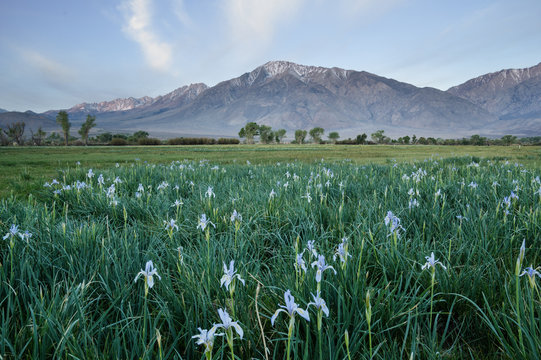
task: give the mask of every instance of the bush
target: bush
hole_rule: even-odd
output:
[[[240,140],[235,138],[220,138],[217,140],[217,144],[235,145],[240,143]]]
[[[161,145],[162,143],[160,139],[154,138],[140,138],[137,140],[137,144],[140,145]]]
[[[127,145],[127,140],[122,138],[116,137],[115,137],[110,141],[110,145],[115,146],[122,146]]]
[[[169,145],[212,145],[216,144],[216,140],[212,138],[187,138],[182,137],[178,138],[173,138],[168,140],[167,143]]]

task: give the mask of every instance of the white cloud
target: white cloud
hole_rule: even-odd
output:
[[[392,8],[397,5],[403,2],[403,0],[342,0],[338,3],[343,13],[352,16],[363,15],[372,16],[384,13]]]
[[[21,54],[25,62],[30,65],[33,69],[37,70],[40,76],[50,84],[58,88],[65,88],[67,84],[72,83],[76,77],[75,71],[69,67],[46,56],[34,50],[26,49],[21,49]]]
[[[181,23],[183,25],[186,27],[192,27],[193,23],[190,17],[185,9],[184,2],[183,0],[173,0],[173,10],[177,18]]]
[[[123,29],[130,37],[140,45],[147,61],[150,66],[154,69],[162,71],[167,71],[170,67],[172,59],[172,46],[168,43],[159,39],[152,26],[152,7],[151,0],[132,0],[124,4],[123,9],[127,18],[127,22]]]
[[[284,21],[296,14],[304,0],[226,0],[226,10],[234,41],[247,43],[248,46],[255,44],[265,45],[271,40],[276,28],[280,22]]]

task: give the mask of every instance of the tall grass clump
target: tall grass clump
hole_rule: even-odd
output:
[[[468,157],[360,166],[347,161],[302,163],[228,164],[184,160],[158,165],[133,161],[97,171],[80,166],[60,170],[41,190],[22,201],[9,196],[0,202],[0,355],[4,358],[259,359],[387,359],[470,358],[529,359],[541,357],[541,297],[538,284],[541,240],[541,182],[539,172],[514,163]]]

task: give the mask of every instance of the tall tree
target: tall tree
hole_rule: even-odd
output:
[[[258,124],[254,122],[250,122],[246,124],[246,126],[241,129],[238,134],[240,138],[246,138],[246,142],[249,143],[253,143],[254,141],[254,136],[259,135],[259,125],[256,125]]]
[[[356,140],[355,139],[356,144],[365,144],[367,138],[367,134],[365,133],[357,135]]]
[[[329,133],[328,137],[333,143],[337,143],[336,142],[340,137],[338,132],[334,131],[334,132]]]
[[[324,129],[320,127],[315,127],[309,131],[309,135],[311,136],[313,142],[316,143],[316,144],[321,142],[321,137],[322,137],[324,133]]]
[[[299,144],[303,144],[307,135],[307,131],[305,130],[300,130],[300,129],[295,131],[295,142]]]
[[[62,128],[64,135],[65,146],[69,145],[68,144],[69,135],[69,131],[71,127],[71,123],[69,121],[68,115],[66,111],[60,111],[56,117],[56,121]]]
[[[286,130],[284,129],[280,129],[274,132],[276,142],[279,143],[280,143],[285,136],[286,132]]]
[[[384,137],[385,139],[384,130],[379,130],[371,134],[371,138],[373,139],[375,143],[383,143]]]
[[[81,136],[85,145],[85,147],[88,143],[88,136],[89,132],[92,128],[96,126],[95,121],[96,120],[95,116],[87,115],[86,121],[85,122],[81,127],[78,132]]]
[[[42,130],[42,126],[41,128],[40,126],[36,133],[31,132],[32,142],[37,146],[41,146],[42,142],[46,135],[46,132]]]
[[[513,144],[513,143],[517,141],[517,137],[512,135],[506,135],[501,138],[503,144],[508,146]]]
[[[17,143],[17,145],[23,145],[24,141],[23,137],[25,126],[25,122],[14,122],[7,127],[7,130],[4,130],[4,131],[8,138]]]
[[[262,125],[259,128],[260,139],[262,143],[267,144],[272,143],[274,140],[275,135],[270,126]]]

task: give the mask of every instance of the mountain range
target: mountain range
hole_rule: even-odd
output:
[[[271,61],[249,72],[211,87],[201,83],[181,87],[163,96],[119,99],[97,103],[81,103],[66,110],[74,127],[78,127],[89,114],[96,115],[97,131],[131,132],[144,129],[154,136],[168,137],[181,136],[236,136],[241,127],[251,121],[287,130],[290,138],[296,129],[310,129],[317,126],[324,128],[327,132],[338,131],[343,138],[382,129],[390,136],[417,135],[455,138],[475,134],[486,136],[501,136],[507,134],[522,136],[541,135],[541,63],[530,68],[505,70],[480,76],[444,91],[428,87],[422,88],[366,72],[304,65],[283,61]],[[0,113],[0,126],[24,119],[30,129],[40,124],[47,131],[60,131],[54,120],[59,110],[51,110],[41,114],[10,112]]]

